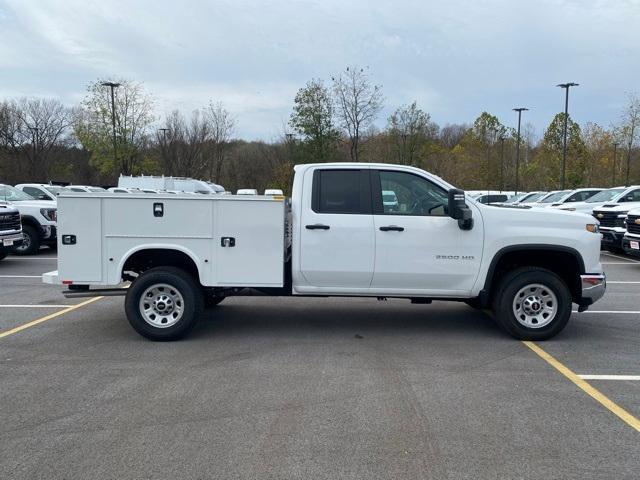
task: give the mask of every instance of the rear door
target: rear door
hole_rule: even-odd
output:
[[[319,168],[305,173],[311,177],[304,180],[305,191],[310,193],[303,198],[300,229],[300,269],[303,276],[310,286],[343,289],[361,289],[370,287],[374,267],[375,239],[371,201],[371,188],[368,168]]]
[[[448,192],[428,179],[410,171],[372,170],[374,221],[376,240],[375,268],[371,289],[383,289],[391,293],[453,296],[469,294],[478,274],[482,254],[483,236],[483,225],[478,210],[472,206],[475,223],[471,230],[460,230],[457,221],[447,215]],[[381,200],[381,191],[394,192],[398,203],[392,207]]]

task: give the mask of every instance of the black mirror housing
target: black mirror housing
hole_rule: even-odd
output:
[[[451,189],[448,193],[448,210],[450,217],[458,221],[459,227],[464,230],[470,230],[473,226],[472,212],[466,204],[464,191],[459,189]]]

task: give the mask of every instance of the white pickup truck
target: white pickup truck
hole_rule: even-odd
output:
[[[63,194],[58,198],[59,220],[58,270],[43,275],[44,282],[67,285],[66,296],[126,295],[125,308],[129,323],[142,335],[153,340],[171,340],[184,336],[197,321],[205,304],[213,305],[238,292],[276,295],[396,297],[422,304],[437,300],[463,301],[476,308],[489,308],[506,331],[518,339],[547,339],[562,331],[571,314],[573,301],[583,311],[604,294],[606,283],[599,257],[600,243],[597,220],[587,215],[526,207],[502,207],[478,204],[440,178],[413,167],[381,164],[338,163],[296,165],[291,201],[279,196],[229,196],[157,195],[152,197],[117,193]],[[397,202],[384,202],[382,192],[394,192]]]

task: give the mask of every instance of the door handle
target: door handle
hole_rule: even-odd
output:
[[[381,231],[396,231],[400,232],[404,231],[404,227],[397,226],[393,225],[389,226],[383,226],[378,229]]]
[[[311,230],[329,230],[330,228],[330,226],[321,224],[313,224],[311,225],[306,225],[306,227],[304,228]]]

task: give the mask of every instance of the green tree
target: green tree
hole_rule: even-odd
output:
[[[112,130],[112,110],[110,89],[102,85],[103,79],[90,83],[87,89],[87,94],[75,114],[74,123],[74,133],[84,148],[90,152],[91,164],[103,175],[113,175],[138,173],[139,167],[145,163],[145,150],[149,143],[149,128],[154,120],[151,97],[144,91],[142,84],[128,80],[118,80],[119,86],[114,92],[117,158],[114,158]]]
[[[541,144],[532,164],[528,166],[528,171],[535,172],[535,179],[530,178],[528,183],[523,177],[523,184],[530,188],[535,187],[549,189],[558,188],[560,184],[563,143],[563,132],[565,115],[562,111],[554,117],[544,134]],[[566,175],[565,180],[567,188],[574,188],[585,183],[586,177],[585,173],[587,165],[586,149],[580,126],[568,116],[567,122],[567,146]]]
[[[417,166],[421,161],[420,155],[423,145],[429,140],[435,138],[438,133],[438,127],[435,123],[431,121],[430,115],[417,107],[417,103],[415,101],[409,105],[399,107],[388,119],[387,133],[391,138],[395,147],[397,163]]]
[[[321,80],[313,79],[298,91],[295,97],[293,111],[290,117],[289,124],[294,131],[303,138],[303,147],[314,162],[324,162],[334,159],[336,147],[340,134],[333,124],[334,110],[332,98],[330,93]]]

